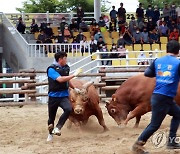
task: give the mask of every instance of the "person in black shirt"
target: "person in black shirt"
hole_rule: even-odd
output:
[[[32,19],[32,24],[31,22],[30,30],[31,34],[34,34],[35,32],[39,32],[39,30],[38,26],[35,22],[35,19]]]
[[[138,24],[139,24],[140,20],[141,22],[144,17],[144,9],[142,7],[142,3],[139,3],[139,8],[136,9],[136,15]]]
[[[123,3],[120,3],[120,8],[118,10],[118,14],[117,12],[118,18],[122,17],[125,22],[126,20],[126,11],[124,7],[123,9]]]

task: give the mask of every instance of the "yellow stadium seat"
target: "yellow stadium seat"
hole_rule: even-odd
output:
[[[73,53],[71,52],[69,52],[67,53],[68,57],[73,57]]]
[[[83,32],[83,35],[87,37],[85,38],[90,38],[90,32]]]
[[[35,32],[34,34],[34,38],[37,39],[39,34],[41,33],[39,32]]]
[[[152,48],[153,52],[155,49],[160,50],[160,45],[158,44],[152,44]]]
[[[129,51],[133,51],[133,49],[132,45],[125,45],[125,49]]]
[[[166,50],[166,45],[168,44],[161,44],[161,50]]]
[[[162,54],[162,56],[165,56],[166,55],[166,51],[163,51]]]
[[[48,53],[48,57],[50,58],[54,58],[54,53]]]
[[[121,65],[124,65],[122,66],[126,65],[126,61],[127,63],[126,59],[121,59]]]
[[[107,48],[109,50],[109,52],[112,47],[111,43],[110,46],[108,43]]]
[[[162,52],[158,52],[157,55],[158,58],[162,57]]]
[[[52,27],[52,30],[55,36],[59,35],[58,34],[58,27]]]
[[[110,35],[109,37],[109,32],[107,30],[106,32],[102,32],[102,34],[104,38],[108,37],[109,39]]]
[[[111,34],[111,38],[119,38],[119,32],[114,32],[114,30]]]
[[[160,37],[160,41],[163,45],[164,44],[168,43],[168,38],[166,37]]]
[[[179,37],[179,44],[180,42],[180,35]]]
[[[151,49],[151,48],[150,44],[143,44],[143,50],[146,51],[150,51]]]
[[[97,55],[95,54],[93,55],[92,56],[92,60],[93,60],[97,59]]]
[[[77,36],[79,33],[80,32],[73,32],[73,36]]]
[[[117,44],[117,42],[119,38],[113,38],[113,43]]]
[[[136,51],[140,51],[142,48],[141,44],[134,44],[134,50]]]
[[[105,37],[104,39],[106,44],[107,43],[108,45],[112,45],[112,39],[110,37]]]
[[[128,58],[136,58],[136,53],[134,52],[129,52],[128,54]]]
[[[132,60],[134,59],[130,60],[129,61],[129,65],[138,65],[137,60]]]
[[[120,62],[122,61],[118,60],[112,60],[112,66],[118,66],[122,64]]]

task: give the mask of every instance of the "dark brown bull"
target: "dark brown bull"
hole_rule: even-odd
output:
[[[116,121],[119,126],[123,121],[125,125],[126,125],[130,119],[136,117],[136,120],[135,127],[138,127],[140,120],[141,116],[150,111],[151,111],[150,99],[155,85],[155,78],[150,78],[146,77],[142,74],[138,75],[137,75],[130,78],[121,85],[112,96],[112,100],[111,101],[106,103],[106,107],[110,116]],[[180,84],[178,87],[178,92],[175,98],[175,100],[179,106],[180,104]]]
[[[74,85],[75,89],[70,89],[70,100],[72,105],[73,111],[70,115],[69,118],[69,120],[77,126],[79,126],[82,124],[86,124],[88,120],[91,115],[95,115],[97,118],[99,123],[104,129],[104,131],[108,130],[108,129],[105,124],[101,108],[100,109],[99,103],[100,101],[99,96],[95,88],[92,84],[94,83],[92,82],[85,82],[78,80],[74,80],[76,79],[72,80],[72,84]]]

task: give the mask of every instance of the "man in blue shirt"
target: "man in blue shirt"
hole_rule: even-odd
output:
[[[167,55],[158,59],[154,60],[154,61],[146,70],[144,74],[145,76],[150,77],[156,77],[156,84],[151,99],[152,115],[150,124],[147,127],[139,137],[138,139],[133,146],[132,150],[137,153],[139,154],[146,153],[144,149],[143,150],[143,146],[155,131],[157,131],[161,125],[162,122],[166,116],[168,114],[173,117],[171,121],[169,137],[168,139],[167,146],[168,149],[180,149],[180,144],[176,142],[176,133],[178,129],[180,122],[180,107],[174,102],[174,98],[176,94],[179,81],[180,77],[180,61],[176,57],[179,53],[180,46],[178,42],[174,40],[168,42],[167,47]]]
[[[71,88],[74,88],[70,81],[73,78],[82,72],[82,69],[77,69],[74,74],[70,75],[69,74],[70,69],[68,65],[66,64],[67,62],[67,54],[64,52],[59,52],[55,54],[55,61],[52,65],[47,68],[48,82],[49,90],[48,94],[49,98],[48,103],[48,116],[49,114],[48,125],[49,134],[47,140],[47,141],[51,141],[53,138],[53,134],[56,135],[60,136],[61,134],[61,132],[60,131],[64,124],[68,118],[72,110],[71,104],[68,97],[69,97],[69,93],[68,89],[70,85]],[[55,128],[54,126],[54,121],[56,116],[57,110],[59,106],[63,109],[64,113],[61,115],[57,124]]]

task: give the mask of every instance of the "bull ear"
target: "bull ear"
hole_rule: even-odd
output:
[[[116,97],[114,93],[112,96],[112,101],[116,102],[117,98],[116,100]]]
[[[89,90],[87,89],[95,82],[92,81],[90,81],[84,84],[83,85],[83,89]]]

